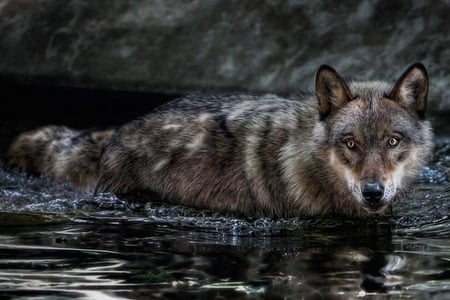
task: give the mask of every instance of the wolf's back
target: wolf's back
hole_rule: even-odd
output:
[[[92,131],[81,131],[75,130],[62,126],[47,126],[20,134],[11,145],[7,153],[7,159],[10,165],[33,174],[41,174],[58,180],[70,182],[79,188],[86,189],[90,189],[94,188],[98,181],[99,160],[102,153],[114,130]]]

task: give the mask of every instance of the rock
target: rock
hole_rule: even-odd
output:
[[[436,116],[450,110],[449,72],[450,42],[448,35],[450,7],[446,1],[386,1],[376,0],[331,2],[323,0],[313,1],[291,0],[242,1],[196,0],[146,0],[124,1],[41,0],[29,1],[4,0],[0,5],[0,76],[9,80],[13,78],[23,81],[60,85],[173,93],[184,93],[192,91],[264,91],[281,93],[312,89],[315,72],[319,65],[324,63],[333,65],[340,73],[357,78],[374,78],[394,80],[413,62],[422,61],[428,69],[431,76],[430,109]]]
[[[61,214],[46,213],[32,212],[0,212],[0,228],[7,226],[26,226],[47,225],[51,225],[60,224],[68,221],[69,219]]]

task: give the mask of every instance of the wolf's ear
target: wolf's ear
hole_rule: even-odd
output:
[[[345,105],[347,103],[352,99],[351,94],[347,85],[342,77],[331,67],[327,65],[321,65],[318,70],[316,77],[315,90],[318,101],[319,112],[321,120],[325,119],[329,114]]]
[[[395,101],[404,107],[415,112],[422,118],[425,116],[429,83],[428,74],[422,63],[415,63],[408,68],[401,76],[395,84],[388,98]]]

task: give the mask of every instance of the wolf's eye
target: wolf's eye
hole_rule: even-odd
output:
[[[390,148],[396,147],[399,143],[400,142],[399,138],[395,137],[392,137],[388,139],[388,147],[392,147]]]
[[[352,139],[350,139],[346,141],[346,145],[348,149],[354,150],[356,147],[356,142]]]

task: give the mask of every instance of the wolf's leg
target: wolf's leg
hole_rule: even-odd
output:
[[[18,136],[9,148],[7,155],[7,161],[12,166],[31,173],[44,175],[62,181],[68,181],[78,188],[85,189],[91,189],[97,184],[98,176],[98,163],[101,155],[106,144],[115,130],[93,131],[77,131],[66,127],[50,126],[46,126],[32,131],[26,132]]]

